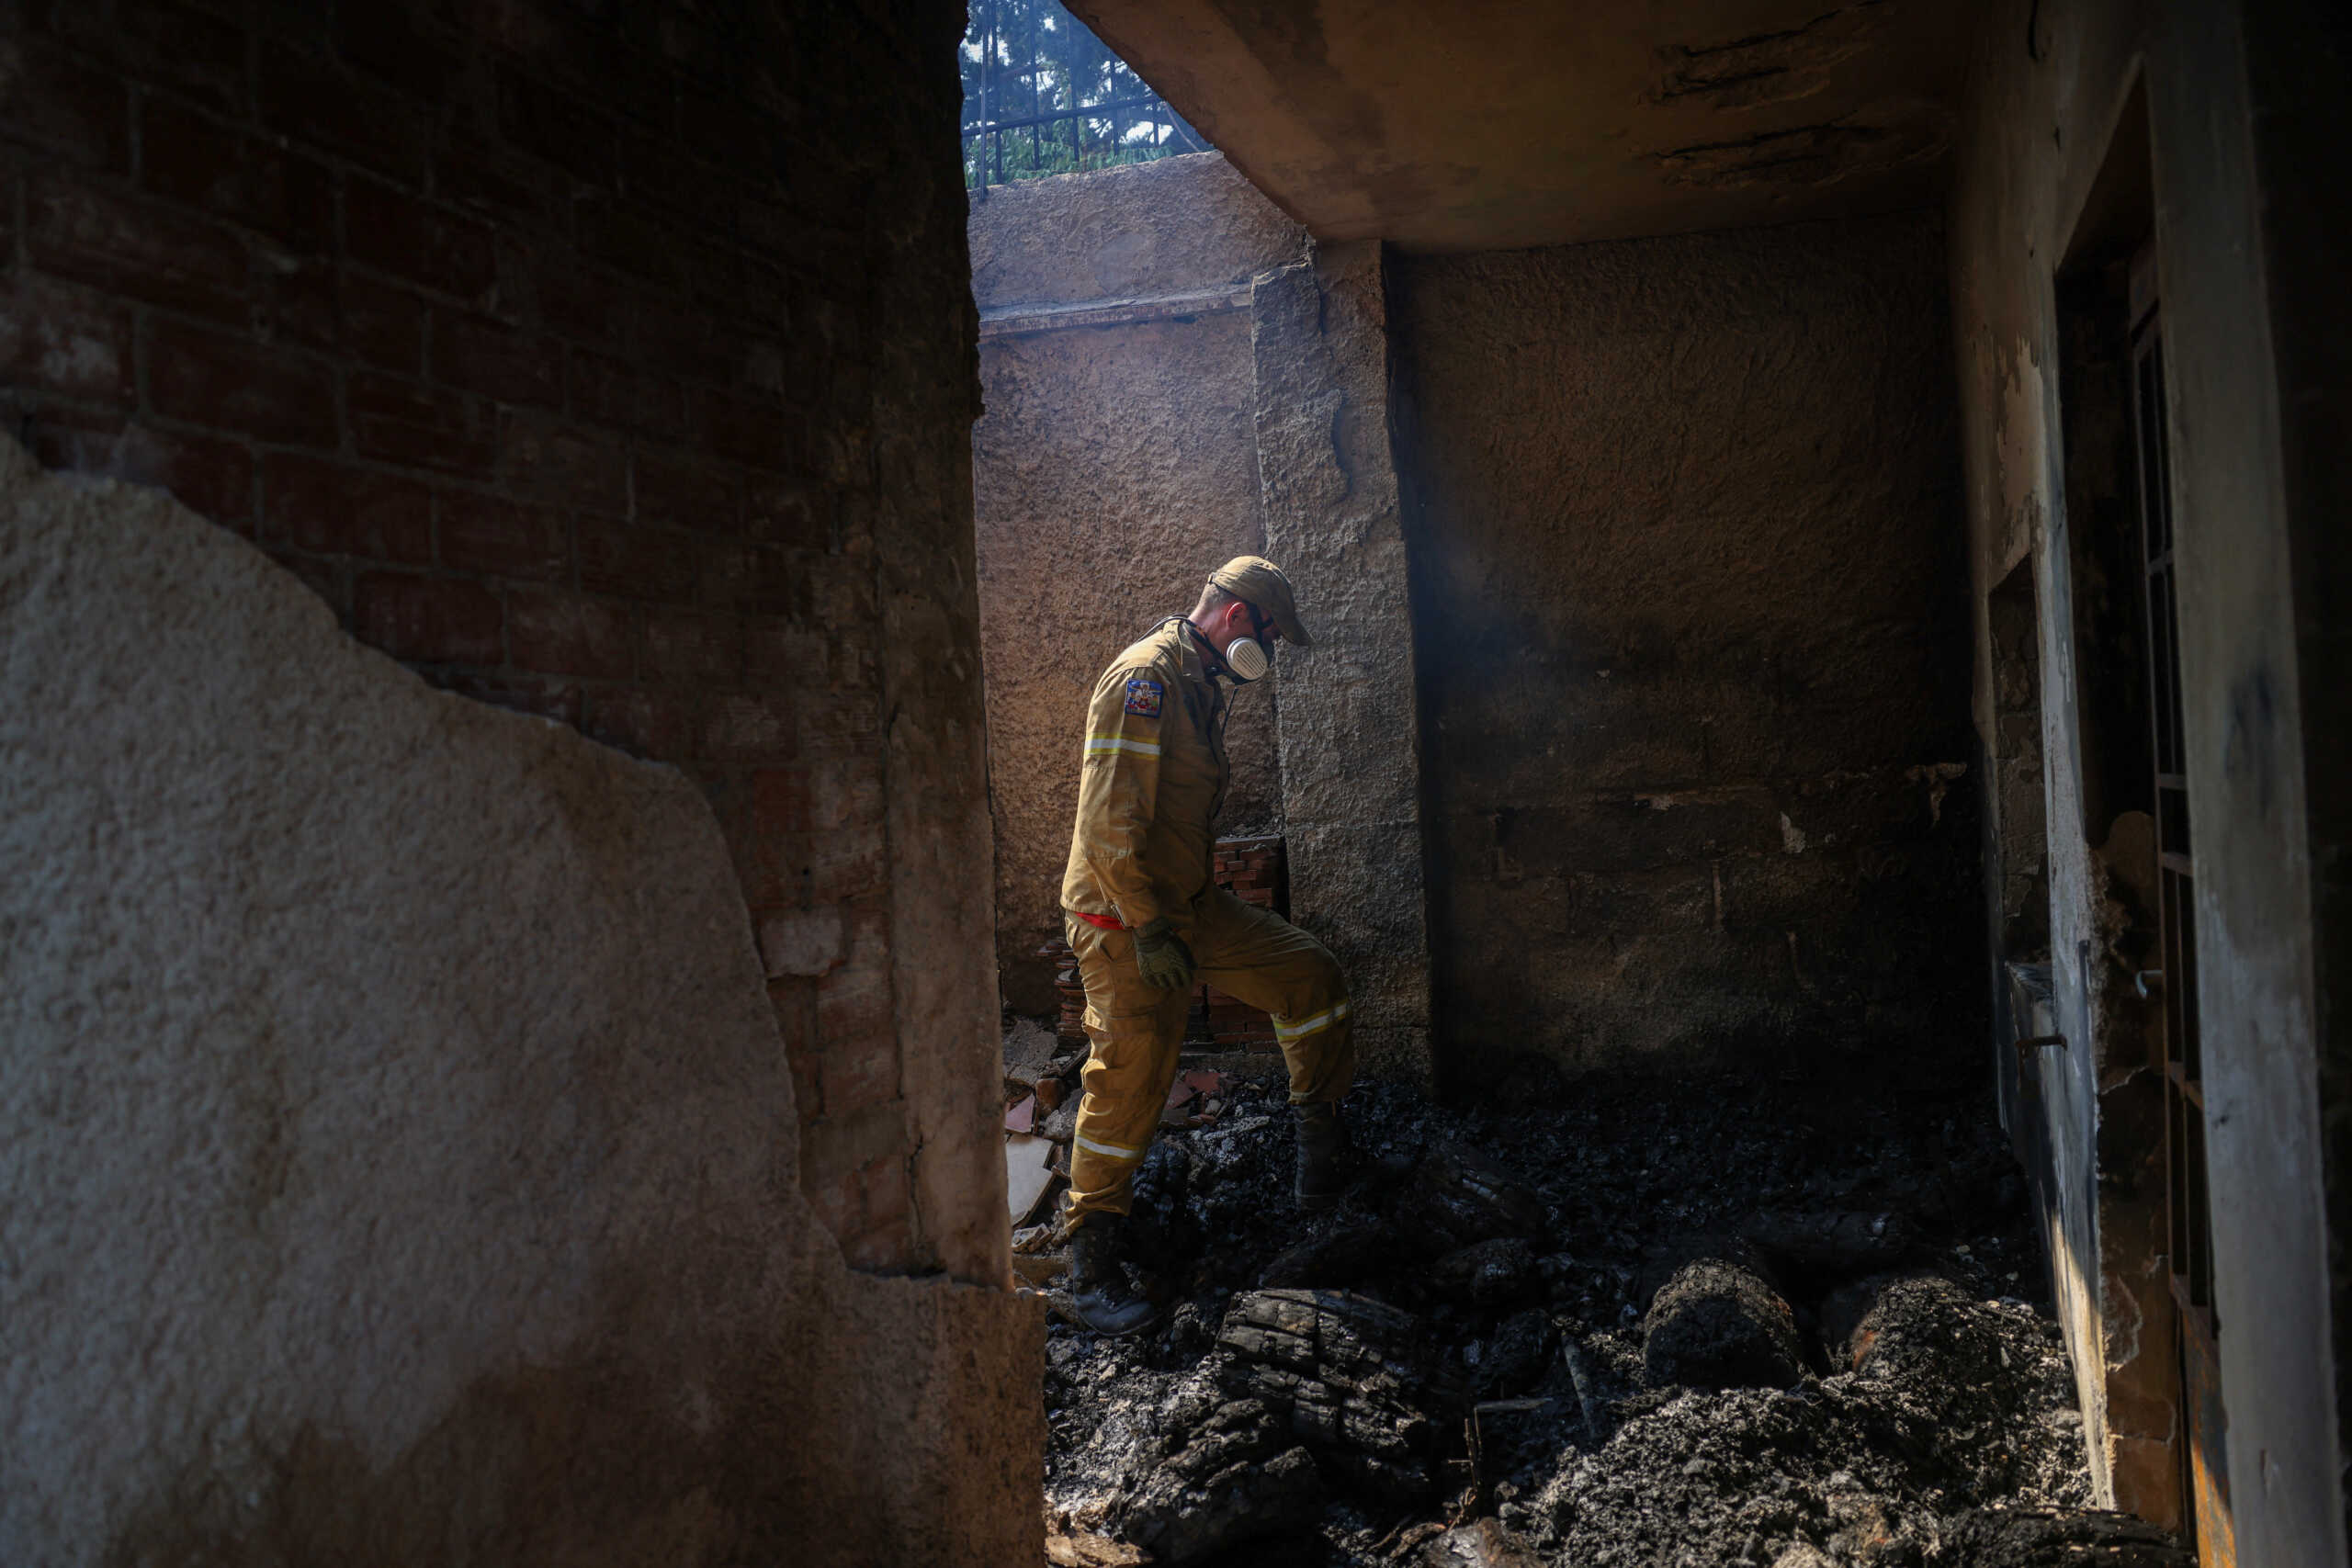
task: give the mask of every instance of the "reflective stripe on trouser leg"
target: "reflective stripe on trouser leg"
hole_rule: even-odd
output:
[[[1082,1074],[1083,1089],[1071,1152],[1067,1216],[1076,1222],[1093,1213],[1126,1213],[1132,1203],[1132,1176],[1148,1149],[1177,1066],[1191,991],[1162,992],[1145,985],[1134,963],[1132,936],[1070,920],[1069,933],[1088,994],[1086,1027],[1092,1046]]]
[[[1271,1014],[1289,1068],[1293,1103],[1337,1101],[1346,1093],[1353,1078],[1355,1065],[1349,996],[1338,963],[1318,940],[1267,909],[1248,905],[1225,889],[1212,889],[1198,904],[1195,952],[1204,981]]]
[[[1329,1005],[1295,1019],[1274,1014],[1272,1022],[1290,1071],[1293,1104],[1340,1100],[1353,1080],[1355,1063],[1350,1000],[1342,994]]]

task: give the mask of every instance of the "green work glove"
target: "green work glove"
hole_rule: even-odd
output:
[[[1188,988],[1193,981],[1194,959],[1188,946],[1174,931],[1171,920],[1163,915],[1136,930],[1136,957],[1139,972],[1147,984],[1160,991]]]

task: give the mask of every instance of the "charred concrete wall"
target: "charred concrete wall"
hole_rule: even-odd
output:
[[[1980,1013],[1973,794],[1961,781],[1969,754],[1955,441],[1939,224],[1906,217],[1474,256],[1406,258],[1396,283],[1416,487],[1410,519],[1433,872],[1430,897],[1441,1071],[1486,1077],[1528,1051],[1576,1066],[1781,1054],[1806,1043],[1901,1055],[1928,1069],[1960,1065]]]
[[[802,1173],[824,1219],[861,1264],[1001,1276],[1001,1224],[985,1195],[999,1157],[984,1134],[994,995],[986,957],[988,830],[965,431],[974,407],[952,55],[962,11],[944,3],[687,11],[663,6],[96,5],[40,0],[6,8],[0,177],[10,213],[0,366],[11,419],[49,465],[153,482],[267,550],[313,586],[354,633],[447,689],[559,719],[600,740],[685,768],[717,811],[757,920],[806,1130]]]
[[[1986,18],[1951,221],[1977,643],[1976,725],[1996,750],[2002,715],[1998,585],[2027,567],[2038,595],[2053,1021],[2065,1043],[2033,1055],[2026,1097],[2052,1160],[2040,1193],[2098,1481],[2129,1507],[2177,1514],[2186,1469],[2210,1553],[2251,1564],[2342,1561],[2340,1378],[2346,1363],[2342,1160],[2326,1157],[2325,1128],[2344,1126],[2340,1032],[2343,805],[2344,449],[2341,432],[2346,332],[2339,282],[2319,280],[2315,257],[2340,253],[2346,123],[2339,86],[2348,47],[2344,20],[2320,6],[2170,0],[2033,6],[2019,0]],[[2156,854],[2150,822],[2146,628],[2133,609],[2139,547],[2127,386],[2115,385],[2133,310],[2130,263],[2147,245],[2142,276],[2162,310],[2185,779],[2194,844],[2193,960],[2185,967],[2151,950]],[[2168,1271],[2185,1266],[2165,1244],[2160,1027],[2165,1005],[2191,1008],[2199,1023],[2220,1376],[2199,1444],[2187,1443]],[[2153,1001],[2132,983],[2143,968],[2160,972]]]
[[[549,724],[441,693],[344,634],[319,598],[255,549],[150,489],[40,475],[21,447],[0,440],[0,727],[11,739],[0,800],[0,1171],[8,1199],[1,1558],[50,1564],[198,1562],[670,1564],[1037,1561],[1040,1320],[1004,1289],[853,1273],[797,1184],[795,1091],[728,845],[693,783]]]
[[[974,294],[981,309],[981,375],[986,413],[973,428],[973,475],[989,712],[989,765],[996,835],[997,960],[1007,1004],[1040,1015],[1054,1010],[1051,970],[1035,949],[1061,935],[1058,895],[1076,799],[1080,728],[1092,682],[1118,650],[1162,615],[1189,611],[1208,572],[1229,557],[1265,548],[1255,439],[1250,278],[1302,254],[1304,233],[1213,153],[995,188],[969,212]],[[1280,689],[1272,683],[1238,693],[1227,739],[1235,779],[1220,829],[1227,834],[1280,831],[1282,802],[1274,715]]]

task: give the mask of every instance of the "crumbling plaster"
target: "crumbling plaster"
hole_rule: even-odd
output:
[[[5,1172],[0,1558],[52,1564],[157,1561],[849,1563],[1037,1561],[1040,1318],[1001,1288],[852,1274],[798,1190],[794,1094],[728,847],[700,792],[673,769],[632,761],[559,726],[443,694],[349,637],[299,580],[155,491],[40,476],[20,448],[0,442],[0,840],[12,874],[0,880],[0,1160]]]
[[[1938,223],[1917,216],[1462,257],[1406,257],[1396,285],[1418,503],[1409,511],[1434,871],[1430,894],[1442,1070],[1485,1076],[1530,1051],[1575,1067],[1783,1052],[1808,1043],[1903,1053],[1927,1068],[1955,1068],[1980,1014],[1973,791],[1960,781],[1967,750],[1953,421]]]
[[[998,966],[1007,1003],[1027,1013],[1053,1010],[1052,974],[1035,949],[1063,933],[1058,894],[1074,815],[1084,708],[1095,680],[1119,650],[1163,615],[1189,611],[1210,570],[1233,555],[1264,549],[1256,452],[1249,278],[1301,254],[1304,236],[1216,155],[1195,156],[996,187],[971,207],[968,226],[981,327],[980,369],[985,414],[973,427],[972,456],[983,649],[988,682],[988,773],[995,827]],[[1220,827],[1227,833],[1280,831],[1283,807],[1274,720],[1281,680],[1238,693],[1227,740],[1235,777]],[[1301,589],[1310,616],[1317,591],[1310,581]]]

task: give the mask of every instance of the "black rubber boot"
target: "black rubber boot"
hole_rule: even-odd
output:
[[[1345,1161],[1351,1144],[1336,1103],[1295,1104],[1297,1137],[1294,1190],[1300,1206],[1311,1212],[1323,1212],[1336,1207],[1346,1186]]]
[[[1131,1290],[1121,1264],[1123,1216],[1097,1213],[1075,1228],[1071,1235],[1072,1302],[1077,1314],[1089,1327],[1109,1336],[1127,1336],[1146,1327],[1156,1317],[1156,1308]]]

